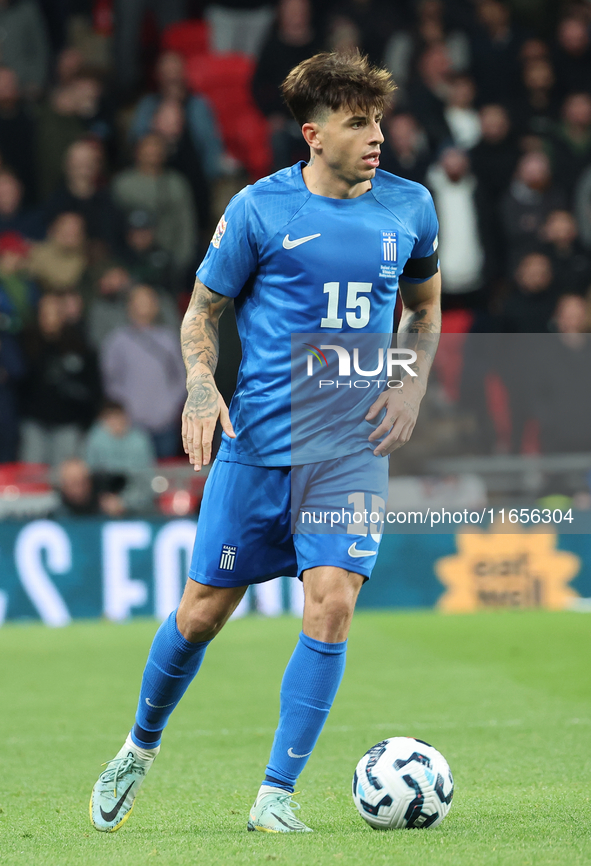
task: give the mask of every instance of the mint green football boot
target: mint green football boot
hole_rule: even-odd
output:
[[[129,734],[124,745],[113,759],[106,763],[107,769],[102,772],[92,791],[89,809],[91,822],[96,829],[103,832],[113,832],[119,829],[130,816],[137,793],[161,746],[149,750],[135,746]]]
[[[283,789],[262,786],[251,810],[247,827],[248,831],[258,831],[270,833],[287,833],[292,832],[305,833],[314,832],[296,817],[293,812],[301,807],[292,800],[292,795]]]

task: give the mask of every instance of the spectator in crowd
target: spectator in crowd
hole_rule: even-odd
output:
[[[475,146],[481,138],[481,128],[479,115],[474,106],[476,92],[473,78],[464,74],[458,74],[451,78],[444,113],[444,118],[449,130],[451,139],[454,145],[466,150]]]
[[[190,182],[199,225],[206,234],[202,241],[209,242],[211,221],[210,208],[210,188],[204,173],[200,155],[195,148],[187,127],[184,107],[180,101],[171,99],[162,100],[154,114],[152,122],[152,130],[161,136],[166,146],[167,157],[166,165],[182,174]]]
[[[13,171],[23,185],[24,195],[24,203],[29,206],[37,201],[37,180],[35,166],[35,121],[29,107],[24,105],[15,71],[7,66],[0,66],[0,154],[4,165]]]
[[[430,146],[434,149],[438,148],[449,140],[449,131],[444,114],[445,105],[449,98],[451,66],[448,54],[443,44],[436,44],[424,50],[418,61],[418,75],[409,88],[408,106],[426,132],[429,139]]]
[[[155,466],[155,453],[151,438],[144,430],[132,426],[122,405],[114,401],[106,401],[97,421],[89,431],[86,447],[86,462],[95,475],[99,489],[102,493],[102,507],[107,506],[113,516],[149,510],[153,499],[150,483],[150,470]]]
[[[511,131],[511,124],[507,110],[501,105],[490,104],[482,107],[479,112],[482,138],[478,144],[468,152],[473,174],[477,178],[483,205],[488,214],[488,262],[491,278],[498,278],[504,275],[505,254],[503,233],[500,217],[500,202],[511,181],[519,156],[518,149]]]
[[[53,89],[46,100],[39,106],[37,128],[36,157],[40,198],[44,203],[57,188],[61,181],[65,154],[69,146],[83,137],[87,131],[86,124],[82,115],[83,106],[82,99],[84,93],[79,86],[79,78],[70,83]]]
[[[36,208],[26,208],[22,207],[23,197],[23,187],[21,183],[13,173],[7,170],[0,169],[0,232],[12,231],[18,233],[31,240],[41,240],[45,235],[45,227],[43,218],[40,210]]]
[[[51,224],[58,215],[66,212],[77,213],[83,218],[89,240],[102,242],[111,253],[122,250],[124,222],[122,214],[113,202],[108,188],[101,186],[104,156],[101,144],[95,139],[82,139],[71,144],[65,153],[64,168],[64,180],[50,198],[46,206],[46,219]]]
[[[87,318],[89,339],[92,345],[98,349],[108,334],[116,328],[125,326],[128,322],[127,314],[129,299],[129,294],[135,283],[127,269],[119,265],[113,265],[106,268],[97,281],[96,292],[90,304]],[[168,328],[178,330],[180,322],[178,309],[173,299],[164,291],[158,292],[159,313],[159,324],[163,324]]]
[[[524,66],[522,75],[523,93],[514,101],[514,121],[517,128],[524,134],[532,134],[538,136],[547,136],[553,129],[558,114],[559,106],[556,93],[554,72],[550,62],[546,59],[542,58],[528,61]]]
[[[186,80],[186,71],[184,58],[176,52],[166,51],[159,56],[154,73],[158,92],[144,95],[137,104],[130,126],[131,141],[136,142],[152,130],[152,120],[157,109],[163,100],[174,100],[182,103],[188,130],[194,149],[198,154],[207,180],[211,184],[221,175],[223,150],[221,136],[216,119],[205,98],[188,92]]]
[[[565,294],[558,301],[551,323],[558,336],[537,345],[530,360],[530,385],[535,416],[538,420],[540,446],[543,454],[560,453],[587,452],[591,451],[591,404],[580,396],[588,392],[591,364],[591,340],[587,332],[587,308],[585,300],[579,295]]]
[[[384,141],[381,148],[380,167],[396,175],[401,176],[420,183],[424,183],[425,175],[430,163],[429,152],[427,138],[414,116],[406,111],[387,117],[383,123]]]
[[[46,241],[33,244],[28,261],[28,271],[45,291],[60,292],[77,288],[84,274],[88,264],[86,248],[86,235],[84,219],[78,213],[66,212],[57,216],[50,226]]]
[[[440,221],[439,246],[438,250],[441,263],[443,300],[444,307],[451,302],[450,296],[454,296],[454,306],[473,306],[479,299],[475,292],[483,286],[485,254],[477,200],[477,180],[471,173],[468,158],[464,152],[456,148],[446,148],[438,161],[428,170],[426,181],[433,194]]]
[[[29,246],[17,232],[5,232],[0,235],[0,298],[6,325],[4,329],[18,335],[26,326],[30,325],[34,317],[38,299],[38,291],[36,287],[27,277],[24,270],[25,262],[29,252]]]
[[[87,332],[84,301],[82,295],[79,291],[68,290],[60,294],[64,319],[66,326],[79,333],[85,342],[87,341]]]
[[[452,71],[456,73],[468,72],[470,64],[470,44],[466,32],[466,20],[461,21],[458,28],[441,0],[422,0],[417,6],[417,19],[413,23],[409,7],[404,8],[396,5],[396,12],[400,16],[399,21],[388,41],[384,54],[385,65],[390,69],[397,84],[404,104],[411,75],[413,55],[420,55],[428,46],[443,45]]]
[[[0,290],[0,463],[12,462],[17,460],[19,423],[16,392],[18,383],[24,374],[25,370],[21,351],[15,336],[5,331],[2,326],[3,320],[3,301]]]
[[[478,88],[480,100],[484,103],[503,103],[512,92],[520,76],[519,55],[522,39],[511,19],[511,12],[508,4],[499,0],[482,0],[477,7],[479,26],[473,34],[471,49],[472,69]]]
[[[36,0],[0,0],[0,31],[2,35],[2,62],[16,72],[21,89],[30,98],[39,96],[46,84],[50,60],[48,39],[44,20]]]
[[[567,210],[557,210],[550,213],[541,231],[541,239],[545,243],[544,251],[550,259],[552,263],[557,289],[562,293],[569,293],[584,294],[591,284],[591,259],[582,246],[578,238],[578,230],[576,221],[573,215]]]
[[[361,35],[355,23],[350,19],[338,14],[339,9],[338,5],[328,20],[328,25],[326,41],[326,49],[330,51],[348,54],[356,51],[361,41]]]
[[[550,59],[550,50],[548,44],[542,39],[534,37],[530,37],[525,39],[522,43],[519,55],[519,59],[523,65],[538,60],[546,60]]]
[[[151,10],[159,30],[184,19],[186,11],[186,0],[115,0],[113,14],[116,25],[114,35],[114,55],[116,80],[120,94],[125,98],[133,95],[139,83],[140,74],[139,55],[142,25],[147,9]]]
[[[127,322],[127,308],[129,297],[129,293],[134,284],[129,272],[125,267],[116,264],[106,266],[99,277],[89,306],[87,319],[89,340],[92,346],[98,351],[108,334],[116,328],[124,326]]]
[[[569,203],[573,201],[576,184],[583,172],[591,162],[591,94],[587,92],[569,94],[562,105],[562,120],[550,142],[550,147],[553,170],[556,180],[566,191]],[[591,74],[588,85],[591,91]]]
[[[291,115],[281,96],[280,85],[292,68],[321,49],[321,42],[313,28],[312,12],[309,0],[280,0],[277,12],[277,21],[264,43],[253,77],[252,90],[255,102],[269,122],[272,139],[273,165],[275,170],[288,166],[299,158],[308,159],[300,127]]]
[[[134,167],[121,171],[113,180],[112,188],[115,202],[127,212],[138,209],[146,210],[154,214],[157,220],[156,235],[159,245],[170,254],[177,273],[183,274],[194,261],[196,249],[197,225],[191,188],[186,178],[174,169],[165,168],[166,156],[166,145],[162,137],[153,132],[141,138],[136,147]]]
[[[236,52],[257,57],[273,19],[273,8],[276,4],[276,0],[230,0],[217,0],[213,3],[206,3],[205,17],[209,24],[211,32],[210,41],[212,49],[219,53]]]
[[[417,18],[414,33],[418,53],[430,46],[444,43],[453,73],[467,72],[470,66],[470,44],[466,33],[467,25],[470,27],[472,14],[469,10],[463,10],[464,14],[458,17],[451,14],[453,10],[445,0],[421,0],[417,5]],[[466,18],[466,12],[468,16],[468,22]]]
[[[173,292],[177,289],[186,288],[174,282],[173,272],[170,254],[157,245],[155,232],[156,220],[153,215],[144,210],[134,210],[129,214],[127,222],[127,229],[125,237],[126,245],[123,258],[126,268],[132,279],[138,283],[144,283]]]
[[[95,354],[85,342],[79,330],[68,327],[65,320],[63,301],[59,296],[48,294],[40,299],[37,325],[23,334],[23,343],[27,372],[21,386],[23,422],[21,426],[21,460],[56,465],[66,458],[80,453],[85,430],[96,416],[101,394],[100,381]]]
[[[334,11],[346,22],[353,26],[358,34],[357,44],[360,51],[364,54],[368,55],[372,63],[381,64],[383,60],[387,43],[401,17],[396,14],[395,5],[386,0],[345,0],[334,5]],[[294,65],[300,61],[296,60]]]
[[[73,517],[83,517],[96,516],[100,514],[99,498],[95,483],[89,468],[85,462],[79,457],[67,457],[58,466],[57,490],[59,494],[60,502],[52,516],[56,518]]]
[[[585,18],[584,14],[573,14],[567,16],[560,21],[557,31],[557,41],[555,47],[554,60],[557,76],[559,91],[564,96],[570,93],[589,91],[591,78],[591,41],[589,33],[589,25]]]
[[[128,309],[129,324],[111,332],[101,347],[101,365],[106,395],[123,405],[132,423],[148,431],[152,437],[158,458],[176,456],[179,444],[179,424],[181,407],[186,397],[185,374],[177,331],[156,323],[160,312],[158,296],[153,288],[144,285],[135,287],[130,294]]]
[[[55,68],[54,72],[55,78],[55,83],[59,86],[66,86],[82,76],[85,68],[85,57],[83,53],[79,48],[73,47],[65,47],[58,53],[55,63]]]
[[[514,274],[514,279],[511,291],[504,303],[500,322],[501,330],[511,333],[547,333],[558,298],[554,283],[552,264],[548,256],[537,252],[524,255],[518,262]]]
[[[538,246],[541,227],[552,210],[563,209],[566,204],[566,197],[563,191],[554,184],[548,157],[544,152],[530,152],[521,157],[518,163],[513,181],[501,201],[501,218],[506,248],[506,256],[510,268],[514,266],[515,261],[531,250]]]
[[[479,112],[481,135],[481,140],[470,151],[469,156],[472,169],[480,184],[490,204],[492,210],[496,209],[502,195],[509,186],[517,164],[519,153],[513,136],[509,114],[503,106],[496,104],[490,104],[482,107]]]

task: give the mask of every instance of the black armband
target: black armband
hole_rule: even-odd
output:
[[[420,258],[408,259],[404,267],[401,276],[403,280],[406,277],[412,279],[426,280],[435,275],[438,269],[438,255],[436,250],[431,255]]]

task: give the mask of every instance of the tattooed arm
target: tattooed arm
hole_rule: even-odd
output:
[[[187,389],[188,395],[182,415],[182,431],[183,447],[196,471],[209,463],[214,432],[218,417],[225,433],[231,437],[235,437],[227,408],[214,382],[214,373],[217,365],[219,349],[218,324],[221,314],[231,299],[209,289],[197,279],[190,302],[181,326],[181,348],[187,372]]]
[[[403,445],[409,440],[416,423],[421,401],[425,393],[429,373],[439,340],[441,325],[440,295],[441,291],[441,277],[439,272],[430,279],[418,284],[400,281],[400,293],[403,304],[403,311],[398,330],[398,348],[412,349],[418,355],[413,367],[416,377],[405,376],[402,389],[384,391],[372,406],[366,416],[366,420],[373,420],[385,409],[384,418],[369,437],[369,441],[383,439],[373,452],[378,456],[385,456]]]

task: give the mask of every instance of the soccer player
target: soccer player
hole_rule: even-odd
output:
[[[220,450],[207,480],[189,576],[180,605],[157,630],[144,671],[134,727],[93,788],[90,808],[92,824],[100,831],[116,831],[129,816],[138,789],[156,757],[167,721],[200,667],[208,645],[230,617],[249,585],[285,574],[302,578],[305,595],[302,631],[281,683],[279,722],[266,771],[248,821],[248,830],[271,832],[311,832],[291,809],[294,785],[315,746],[343,676],[348,632],[359,590],[371,573],[380,541],[379,527],[368,525],[367,502],[371,511],[384,508],[388,477],[386,456],[408,440],[416,421],[440,329],[440,282],[436,249],[437,222],[431,198],[425,187],[378,170],[382,134],[379,121],[394,87],[388,72],[370,65],[364,56],[321,53],[301,63],[288,75],[281,89],[310,149],[310,159],[246,187],[233,198],[219,224],[197,277],[181,333],[189,390],[182,421],[183,446],[196,471],[210,462],[213,431],[219,417],[224,432]],[[349,388],[343,410],[335,400],[343,389],[327,394],[330,418],[314,417],[319,436],[305,437],[310,428],[304,399],[300,427],[303,444],[291,442],[291,335],[316,335],[322,345],[312,344],[312,361],[340,360],[345,342],[374,336],[383,360],[390,344],[397,288],[404,304],[398,332],[399,345],[414,346],[416,357],[396,389],[379,379],[373,389]],[[244,352],[237,387],[229,412],[213,381],[218,355],[218,320],[232,297]],[[318,514],[326,504],[364,519],[364,526],[350,523],[339,532],[301,532],[304,512]],[[295,379],[302,371],[302,358],[293,366]],[[342,382],[325,370],[326,382]],[[359,367],[359,350],[353,349],[354,366]]]

